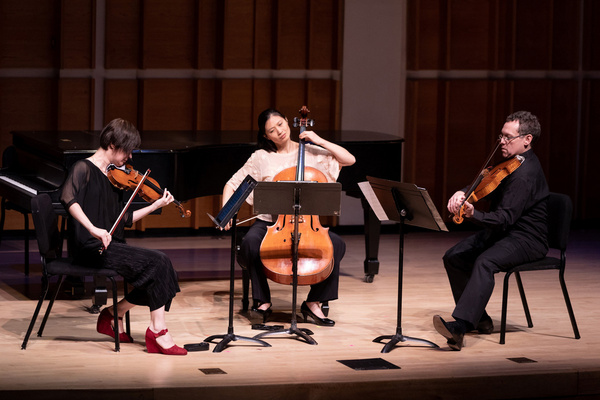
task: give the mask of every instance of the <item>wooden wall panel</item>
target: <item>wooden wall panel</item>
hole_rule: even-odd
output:
[[[220,113],[220,109],[218,106],[218,99],[220,95],[218,92],[218,81],[213,79],[201,79],[196,82],[197,104],[195,127],[198,130],[219,130]]]
[[[197,15],[196,2],[192,0],[173,0],[166,2],[159,0],[145,0],[143,4],[143,39],[142,68],[195,68],[197,59],[197,31],[196,21]]]
[[[433,201],[437,204],[442,204],[446,196],[444,192],[445,182],[445,136],[444,132],[445,112],[444,104],[439,100],[439,96],[444,93],[438,86],[445,84],[437,80],[407,81],[407,101],[405,141],[403,148],[404,152],[404,160],[402,171],[404,182],[416,184],[427,189]]]
[[[57,129],[64,130],[93,129],[94,111],[94,79],[78,78],[73,79],[60,79],[58,85],[58,124]]]
[[[577,204],[581,209],[582,214],[593,220],[598,220],[600,217],[600,186],[596,177],[596,171],[598,167],[598,150],[600,147],[600,120],[597,116],[600,109],[600,82],[597,80],[586,80],[584,83],[584,96],[586,108],[583,111],[583,134],[579,149],[581,153],[581,157],[582,161],[579,166],[579,170],[580,184],[583,189],[578,199]]]
[[[301,80],[283,79],[279,79],[275,81],[275,86],[274,107],[287,116],[287,117],[291,124],[292,119],[299,116],[298,112],[303,105],[311,106],[307,104],[306,89],[306,82]]]
[[[253,117],[252,112],[253,83],[251,79],[226,79],[221,81],[221,117],[220,126],[222,130],[251,130]]]
[[[314,129],[317,133],[320,130],[332,130],[336,129],[336,122],[335,118],[337,101],[337,87],[335,81],[327,80],[318,80],[314,79],[307,82],[307,105],[311,112],[310,114],[315,121],[315,125]]]
[[[600,53],[597,49],[597,44],[600,43],[600,24],[597,23],[600,19],[600,2],[596,1],[586,1],[584,4],[584,23],[583,68],[586,70],[600,70]]]
[[[253,67],[254,45],[254,3],[246,0],[224,0],[223,40],[223,54],[222,69],[229,69],[236,68],[241,69],[250,69]]]
[[[104,83],[104,117],[103,126],[115,118],[123,118],[133,123],[138,127],[138,118],[139,114],[138,105],[138,80],[106,80]]]
[[[220,28],[220,5],[223,0],[203,0],[198,3],[197,30],[197,68],[202,69],[212,69],[217,67],[217,54],[221,54],[220,47],[222,40],[222,33],[218,33]]]
[[[255,79],[253,83],[253,104],[252,123],[251,128],[255,131],[258,129],[257,120],[260,113],[264,110],[275,106],[274,85],[275,87],[274,81],[269,79]]]
[[[577,175],[578,128],[576,123],[578,116],[578,91],[577,82],[572,80],[554,80],[551,84],[551,102],[550,119],[542,128],[542,138],[547,140],[547,147],[542,147],[543,151],[541,156],[547,156],[546,164],[547,178],[550,190],[562,193],[577,193],[576,179]],[[541,145],[545,143],[540,138]]]
[[[581,27],[580,19],[581,5],[579,2],[570,0],[553,0],[553,23],[551,56],[552,58],[552,69],[557,70],[575,70],[578,68],[579,58],[580,31]]]
[[[496,43],[495,33],[495,22],[493,12],[494,1],[464,0],[458,2],[450,2],[449,13],[450,18],[449,33],[447,40],[449,48],[449,69],[490,69],[493,64],[494,47],[489,43]]]
[[[96,1],[62,0],[61,9],[61,68],[90,68],[94,66],[95,62],[95,13]]]
[[[407,9],[408,14],[407,33],[407,37],[411,39],[407,41],[407,69],[412,70],[419,70],[446,69],[446,53],[447,19],[445,1],[441,0],[413,0],[408,2]]]
[[[516,22],[516,31],[514,41],[515,62],[514,69],[522,69],[545,70],[551,68],[551,59],[552,6],[540,6],[539,2],[533,1],[517,1],[514,17]]]
[[[255,16],[254,35],[255,39],[254,48],[254,63],[253,67],[257,69],[270,69],[275,68],[274,56],[275,52],[276,23],[273,18],[275,14],[274,9],[274,0],[255,0]]]
[[[52,68],[58,65],[60,29],[59,31],[60,11],[60,0],[47,0],[43,1],[33,0],[1,0],[0,5],[0,68]]]
[[[276,69],[306,69],[307,63],[309,12],[308,14],[307,0],[297,0],[292,2],[280,1],[277,4],[277,32],[276,36],[277,44],[277,59]]]
[[[140,45],[142,25],[141,6],[141,0],[106,0],[105,49],[105,67],[109,69],[113,68],[128,69],[136,69],[140,64]]]
[[[181,79],[148,79],[141,81],[141,93],[140,104],[142,116],[137,129],[144,130],[194,130],[194,126],[196,106],[195,102],[196,96],[195,90],[196,86],[193,80]]]
[[[308,41],[309,45],[308,52],[308,69],[336,69],[339,61],[337,57],[339,53],[336,49],[338,45],[338,36],[342,33],[334,28],[342,26],[339,20],[339,6],[337,0],[309,0],[309,24]]]

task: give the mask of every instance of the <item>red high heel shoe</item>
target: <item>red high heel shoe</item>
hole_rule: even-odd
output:
[[[108,308],[104,308],[100,314],[97,323],[97,332],[103,334],[110,336],[114,339],[114,330],[111,324],[114,319],[113,315],[110,313]],[[133,339],[130,335],[125,332],[119,334],[119,341],[122,343],[133,343]],[[122,320],[122,317],[117,319]]]
[[[148,353],[160,353],[168,355],[187,355],[187,350],[176,345],[173,346],[167,349],[162,348],[157,342],[156,338],[163,336],[169,331],[164,329],[157,333],[153,333],[148,326],[145,337],[146,345]]]

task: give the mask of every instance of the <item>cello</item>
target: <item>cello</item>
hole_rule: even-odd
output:
[[[324,281],[331,273],[333,269],[333,247],[329,234],[329,228],[322,227],[318,215],[298,215],[298,256],[297,269],[298,285],[311,285]],[[261,244],[260,251],[260,257],[264,267],[265,276],[278,283],[287,284],[293,284],[293,251],[295,224],[294,215],[279,215],[276,222],[267,228],[267,232]],[[297,165],[283,170],[273,177],[273,181],[306,181],[326,183],[327,179],[323,173],[315,168],[305,166],[305,141],[300,138],[298,152]],[[304,132],[307,126],[313,126],[314,121],[306,117],[310,111],[304,105],[300,111],[301,118],[294,118],[294,127],[300,127],[300,133]]]

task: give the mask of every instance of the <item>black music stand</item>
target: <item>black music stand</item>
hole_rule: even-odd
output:
[[[327,216],[340,214],[341,194],[341,183],[322,183],[303,181],[281,181],[277,182],[260,182],[254,190],[254,212],[258,214],[289,215],[294,214],[294,232],[292,240],[292,295],[292,312],[290,328],[269,331],[258,334],[253,338],[262,338],[266,336],[285,334],[293,335],[311,345],[317,345],[316,341],[310,336],[313,332],[304,328],[298,328],[296,315],[298,276],[298,249],[300,238],[298,234],[298,223],[300,215],[318,215]]]
[[[398,289],[397,322],[396,334],[392,335],[379,336],[372,341],[380,343],[384,339],[391,339],[380,352],[387,353],[393,349],[399,342],[412,341],[436,348],[440,346],[427,340],[405,336],[402,333],[401,322],[402,302],[403,264],[404,240],[404,224],[439,231],[448,231],[438,212],[425,189],[420,188],[413,184],[402,183],[367,176],[368,182],[359,183],[360,188],[377,216],[382,221],[388,220],[398,222],[400,227],[399,242]]]
[[[209,214],[210,219],[215,223],[217,227],[224,228],[231,220],[231,253],[230,276],[229,307],[229,321],[227,334],[210,336],[203,341],[209,343],[218,338],[222,339],[212,352],[220,352],[227,347],[230,342],[240,340],[249,341],[264,347],[271,347],[271,345],[259,339],[252,338],[235,335],[233,325],[234,279],[236,255],[236,222],[239,209],[248,196],[253,190],[257,183],[252,177],[248,175],[221,210],[215,219]],[[186,345],[188,349],[194,349],[195,346],[201,345]]]

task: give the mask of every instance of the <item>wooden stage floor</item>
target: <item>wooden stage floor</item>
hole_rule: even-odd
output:
[[[313,330],[316,347],[288,336],[267,338],[272,347],[259,347],[243,341],[232,342],[223,352],[204,351],[190,353],[182,358],[145,353],[144,336],[150,314],[143,308],[132,310],[133,344],[123,344],[120,353],[114,353],[111,338],[95,333],[96,316],[84,311],[91,303],[89,296],[75,300],[65,295],[56,303],[42,339],[33,334],[26,351],[19,349],[39,294],[40,270],[35,241],[31,241],[31,277],[23,276],[23,240],[2,240],[0,251],[0,398],[5,399],[180,399],[189,398],[214,399],[467,399],[600,398],[600,232],[596,230],[573,231],[568,251],[566,279],[582,339],[575,340],[555,270],[522,274],[535,326],[528,329],[513,277],[511,281],[506,345],[498,345],[502,274],[487,309],[497,327],[491,335],[468,334],[463,352],[449,351],[444,339],[431,327],[433,314],[449,317],[454,306],[441,258],[445,251],[467,233],[411,232],[405,238],[402,332],[406,336],[432,341],[441,347],[433,348],[410,341],[402,342],[387,354],[380,353],[384,345],[372,342],[375,337],[396,333],[398,260],[398,235],[384,234],[380,246],[380,270],[373,283],[363,282],[363,236],[344,235],[347,245],[340,283],[340,299],[331,303],[330,317],[336,321],[335,327],[327,328],[301,322],[297,326]],[[178,344],[201,342],[210,335],[227,334],[229,287],[229,238],[197,237],[152,237],[129,239],[131,244],[164,250],[171,258],[180,275],[182,292],[178,294],[167,317],[169,329]],[[271,283],[275,311],[269,323],[290,326],[291,287]],[[252,317],[241,312],[241,279],[236,280],[234,333],[249,338],[261,332],[251,329]],[[373,359],[395,368],[381,369],[353,369],[339,361],[357,360],[362,365]],[[306,297],[307,287],[299,288],[299,303]]]

